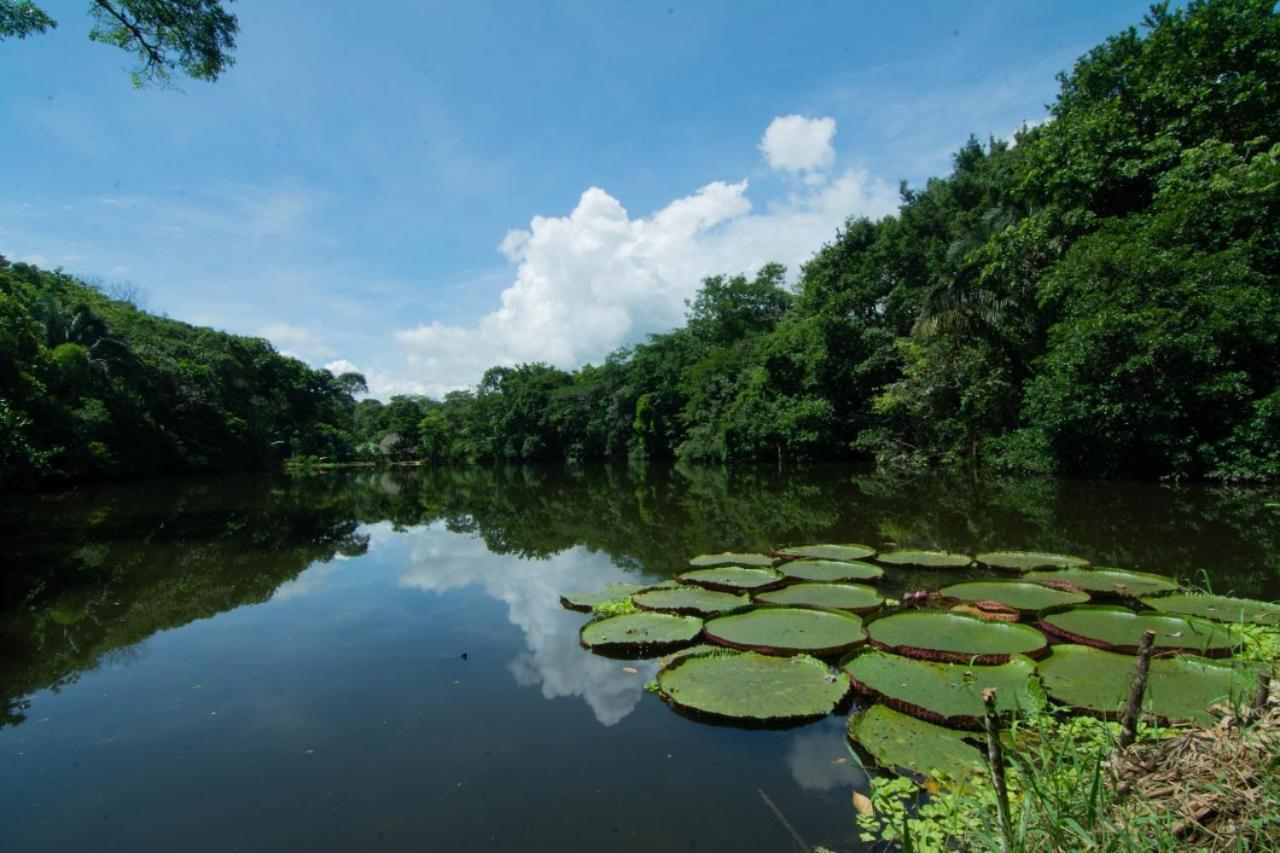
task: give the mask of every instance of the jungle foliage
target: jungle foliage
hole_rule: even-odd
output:
[[[902,190],[899,214],[877,221],[853,219],[804,266],[793,289],[775,264],[752,276],[712,276],[689,305],[686,325],[571,373],[543,364],[494,367],[475,390],[415,402],[422,418],[398,428],[404,451],[432,461],[574,459],[630,456],[707,461],[866,457],[911,466],[960,462],[1088,476],[1260,478],[1280,475],[1280,279],[1280,18],[1268,0],[1205,0],[1178,10],[1154,6],[1142,25],[1109,38],[1064,73],[1049,122],[1019,132],[1014,142],[969,140],[955,155],[952,175]]]
[[[235,336],[152,315],[68,276],[6,261],[0,255],[0,486],[26,485],[42,481],[126,478],[200,472],[216,473],[271,468],[293,455],[350,456],[355,402],[352,394],[364,390],[364,379],[357,374],[336,377],[279,354],[264,339]]]

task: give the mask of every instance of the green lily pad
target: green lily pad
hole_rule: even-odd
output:
[[[965,568],[971,565],[973,561],[971,557],[967,555],[941,551],[913,550],[901,550],[878,554],[877,561],[889,565],[914,568],[951,569]]]
[[[979,564],[996,569],[1021,572],[1037,570],[1064,568],[1082,568],[1090,565],[1089,561],[1074,556],[1030,551],[998,551],[978,554],[975,559]]]
[[[632,601],[640,610],[657,611],[699,615],[724,612],[748,605],[751,599],[746,595],[715,591],[692,584],[686,584],[670,588],[647,589],[632,595]]]
[[[1207,710],[1218,703],[1236,704],[1248,698],[1256,685],[1256,674],[1249,669],[1190,656],[1178,655],[1151,659],[1143,706],[1145,712],[1164,721],[1188,721],[1211,725],[1215,718]],[[1135,665],[1135,657],[1079,645],[1058,645],[1037,667],[1046,692],[1056,701],[1074,708],[1109,715],[1119,713],[1126,699]]]
[[[1033,613],[1052,607],[1086,603],[1089,599],[1089,594],[1082,592],[1060,589],[1040,584],[1015,580],[990,580],[965,582],[948,586],[939,591],[942,596],[956,598],[967,601],[992,601],[1007,605],[1025,613]]]
[[[1038,710],[1043,704],[1038,685],[1035,681],[1035,662],[1023,656],[1013,656],[1005,663],[992,666],[973,666],[908,658],[869,648],[855,653],[842,662],[841,667],[851,678],[855,689],[868,694],[898,710],[940,725],[962,728],[981,728],[984,714],[982,694],[985,688],[997,688],[997,709],[1001,712]]]
[[[870,563],[855,561],[851,562],[830,560],[804,559],[782,563],[777,570],[788,577],[806,581],[823,582],[862,581],[877,580],[883,576],[883,569]]]
[[[749,652],[681,656],[658,672],[657,682],[660,693],[669,701],[680,708],[724,718],[765,722],[791,721],[821,717],[829,714],[848,693],[851,685],[847,676],[806,655],[785,658]]]
[[[704,631],[707,641],[728,647],[773,654],[788,654],[800,652],[818,655],[829,655],[848,651],[865,641],[866,635],[860,617],[846,612],[811,608],[760,606],[741,612],[716,617],[707,621]]]
[[[774,560],[770,555],[756,553],[746,553],[725,552],[716,554],[706,554],[695,556],[689,562],[689,566],[697,568],[734,565],[741,566],[768,567],[773,566]]]
[[[859,561],[876,555],[876,549],[860,544],[816,544],[810,545],[789,546],[778,551],[784,556],[826,560],[833,560],[849,562]]]
[[[1157,653],[1190,652],[1210,657],[1228,656],[1238,639],[1230,628],[1201,619],[1156,613],[1135,613],[1123,607],[1111,605],[1082,605],[1041,615],[1039,626],[1044,632],[1060,642],[1080,644],[1131,655],[1136,654],[1144,630],[1156,631],[1154,649]]]
[[[562,606],[568,609],[583,612],[590,612],[596,605],[626,596],[645,588],[639,585],[628,583],[615,583],[607,585],[601,592],[587,593],[565,593],[560,599]]]
[[[1015,655],[1040,656],[1047,648],[1047,639],[1039,630],[1019,623],[981,620],[975,617],[948,612],[923,610],[899,612],[877,619],[868,626],[868,635],[872,645],[889,652],[928,660],[985,665],[1004,663]]]
[[[876,704],[862,713],[851,716],[849,722],[849,737],[867,752],[882,767],[904,769],[925,776],[940,775],[959,781],[981,772],[985,766],[979,749],[967,741],[964,733],[933,724],[901,713],[882,704]]]
[[[770,568],[734,566],[723,566],[689,571],[676,577],[681,584],[694,584],[711,589],[729,592],[758,589],[777,584],[782,580],[782,575]]]
[[[1094,594],[1135,597],[1180,589],[1177,581],[1167,576],[1112,568],[1068,568],[1049,571],[1032,571],[1022,576],[1024,580],[1043,583],[1074,585]]]
[[[1226,623],[1250,623],[1264,625],[1280,625],[1280,604],[1256,600],[1222,596],[1175,593],[1170,595],[1143,597],[1142,604],[1162,612],[1180,615],[1200,617]]]
[[[875,588],[862,584],[800,583],[756,594],[755,599],[761,603],[784,605],[797,605],[864,613],[875,611],[882,607],[884,600]]]
[[[700,618],[652,612],[639,612],[593,620],[582,627],[579,640],[583,646],[594,650],[624,652],[657,652],[690,643],[700,634],[703,624]]]

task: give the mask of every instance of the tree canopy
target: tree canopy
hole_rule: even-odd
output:
[[[225,9],[222,0],[92,0],[89,12],[94,24],[88,36],[91,40],[121,48],[135,57],[136,62],[130,73],[134,86],[171,85],[173,74],[179,72],[197,80],[213,81],[233,64],[238,24],[236,17]],[[8,37],[24,38],[57,27],[57,22],[31,0],[0,0],[0,39]]]

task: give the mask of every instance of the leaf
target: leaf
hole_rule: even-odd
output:
[[[852,794],[852,803],[856,811],[862,815],[874,815],[875,811],[870,799],[862,793],[855,790]]]

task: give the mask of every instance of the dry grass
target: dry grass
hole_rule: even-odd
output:
[[[1174,739],[1140,743],[1119,754],[1112,766],[1118,797],[1112,804],[1112,819],[1119,825],[1135,829],[1159,820],[1179,843],[1190,849],[1214,850],[1280,849],[1280,781],[1277,777],[1280,754],[1280,698],[1273,696],[1262,713],[1243,716],[1228,713],[1212,728],[1195,728]]]

